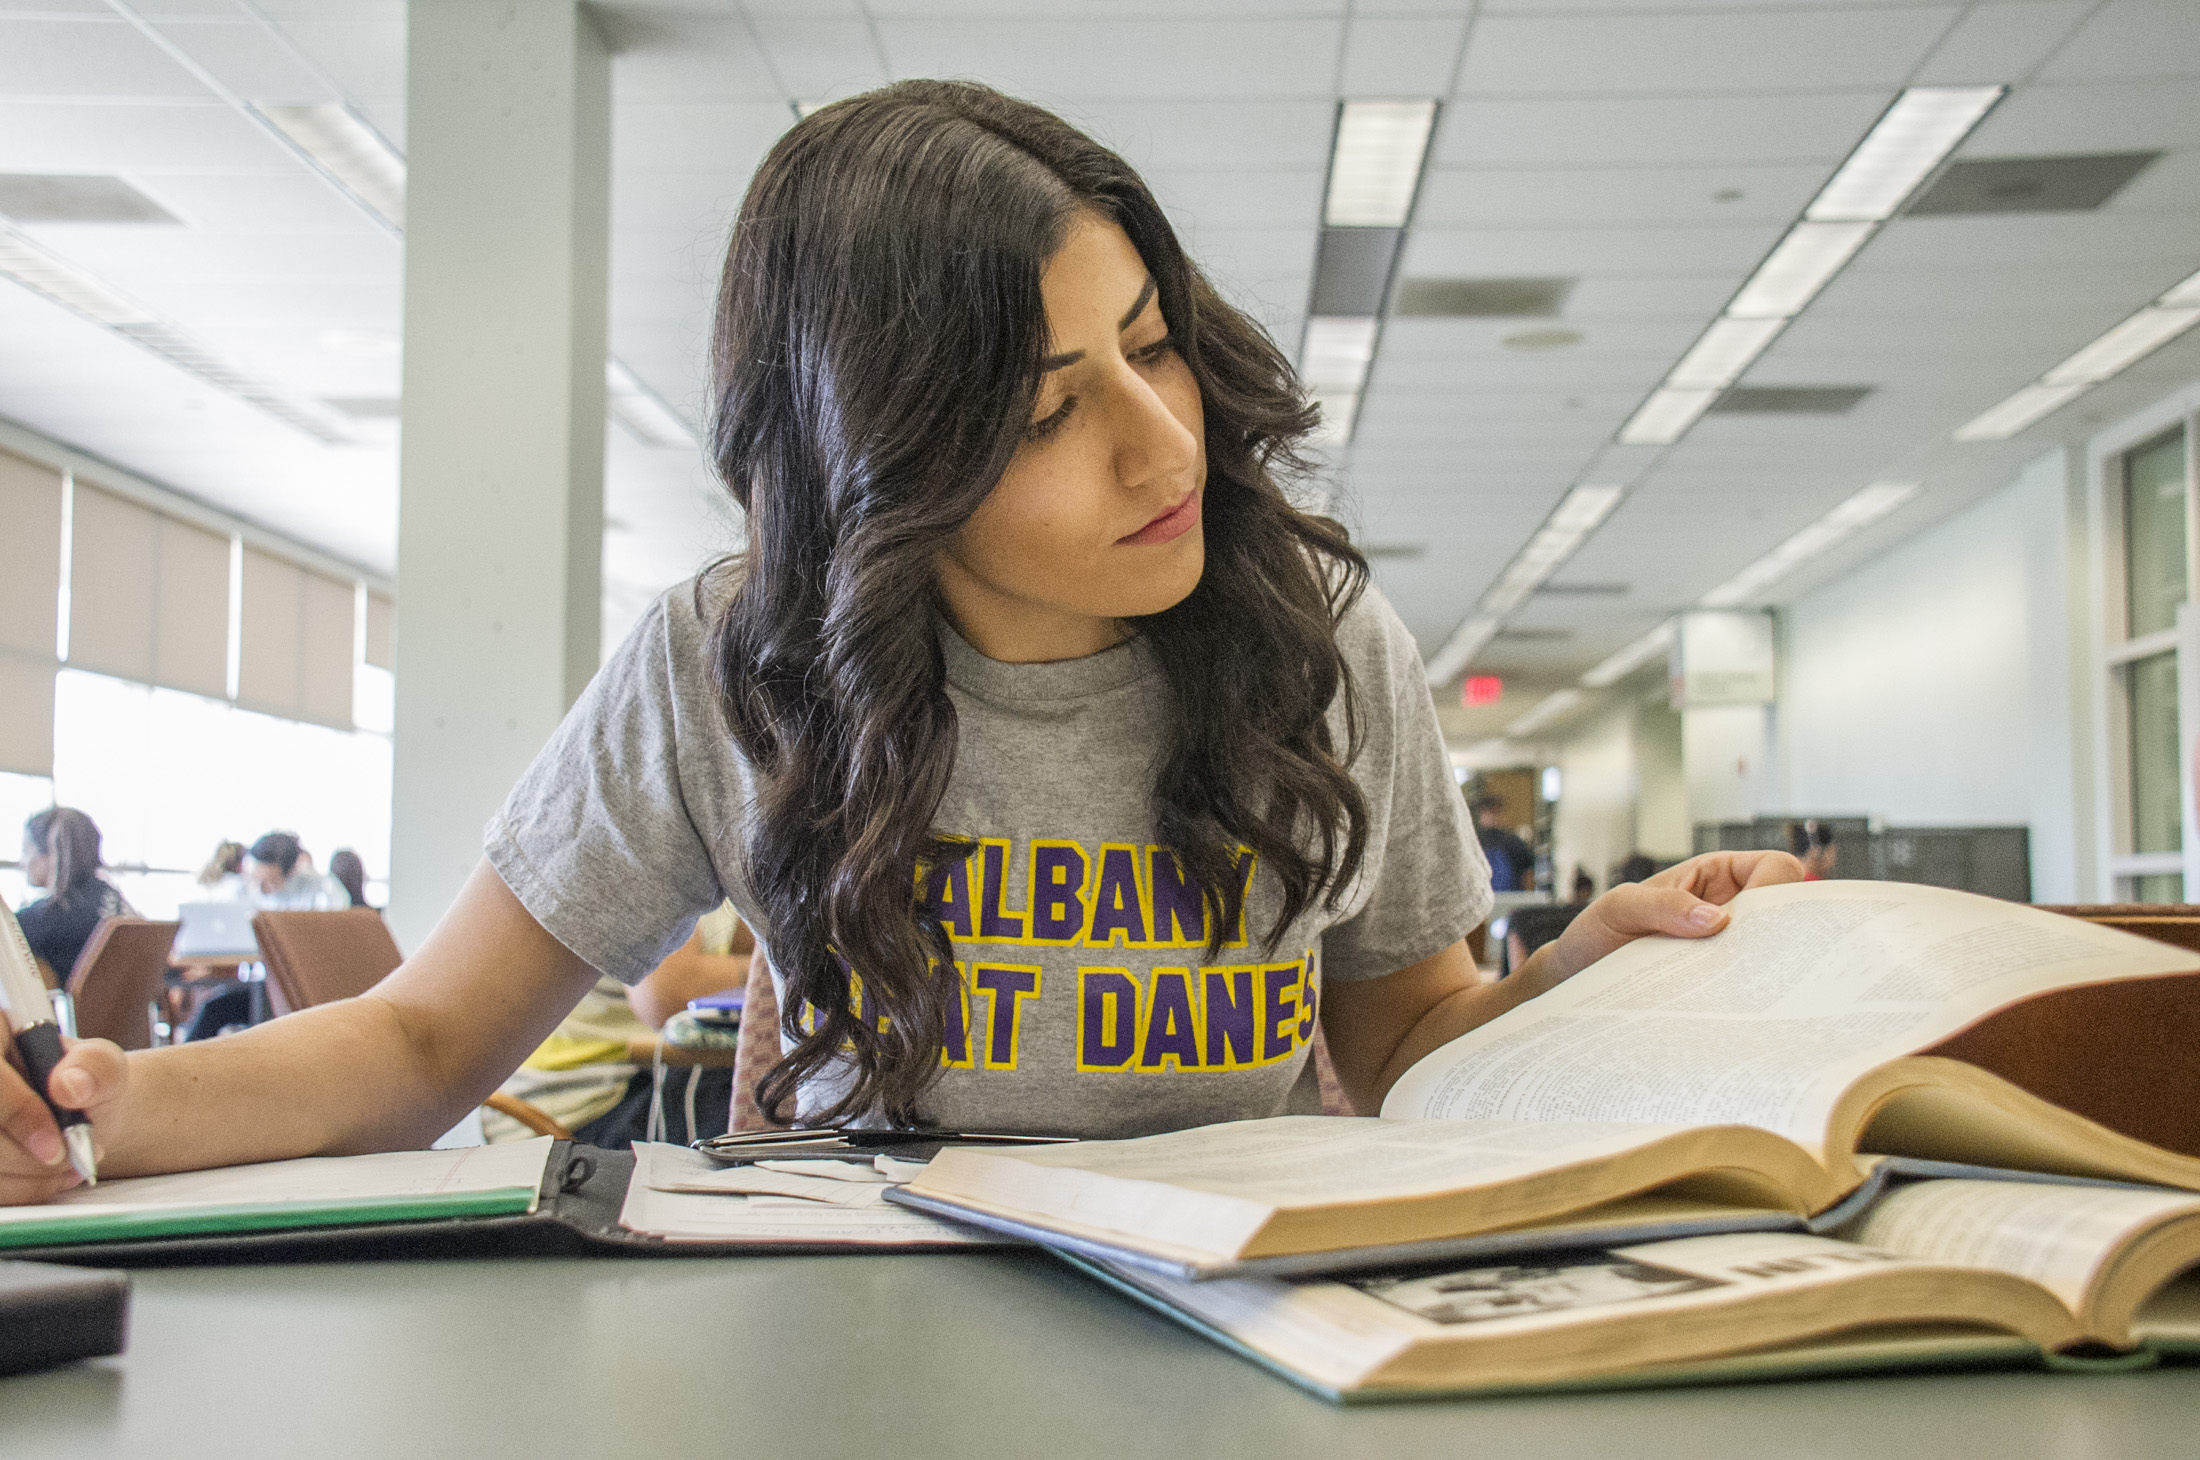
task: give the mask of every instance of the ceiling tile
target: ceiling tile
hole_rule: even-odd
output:
[[[1590,166],[1839,163],[1890,101],[1890,92],[1872,90],[1747,96],[1685,97],[1466,98],[1447,104],[1440,120],[1434,161],[1441,166]]]
[[[613,95],[621,105],[636,102],[709,102],[785,100],[746,22],[737,16],[652,9],[645,14],[625,10],[616,28],[613,64]]]
[[[1339,88],[1348,97],[1396,97],[1441,96],[1451,89],[1454,68],[1466,30],[1465,16],[1355,16],[1347,30]]]
[[[1320,217],[1325,179],[1324,172],[1313,169],[1146,172],[1143,178],[1170,214],[1173,222],[1191,238],[1201,229],[1222,230],[1282,227],[1311,228]]]
[[[1425,180],[1413,214],[1416,228],[1470,227],[1476,225],[1604,225],[1653,224],[1715,227],[1752,224],[1785,226],[1801,212],[1830,173],[1823,165],[1766,166],[1736,165],[1713,167],[1602,169],[1581,168],[1523,169],[1434,169]]]
[[[2090,17],[2042,70],[2042,79],[2053,82],[2129,79],[2136,76],[2169,77],[2200,75],[2200,29],[2191,0],[2109,0]]]
[[[1291,97],[1332,95],[1342,26],[1330,19],[1283,18],[1258,20],[1146,20],[1138,22],[996,20],[879,21],[878,30],[894,72],[900,76],[978,75],[1004,90],[1044,102],[1053,98]]]
[[[1993,3],[1974,6],[1951,28],[1912,80],[1917,85],[2009,84],[2028,79],[2094,6],[2097,0],[2024,0],[2020,3]]]
[[[790,98],[808,100],[836,98],[883,84],[888,78],[868,25],[859,17],[819,19],[757,18],[754,26],[771,70]]]
[[[1622,92],[1704,94],[1900,86],[1960,12],[1958,5],[1871,10],[1805,10],[1765,13],[1550,16],[1484,15],[1475,26],[1458,84],[1461,95],[1581,95]]]
[[[343,98],[256,24],[234,19],[215,21],[195,19],[163,23],[156,28],[226,87],[251,101],[285,104],[322,103]]]
[[[0,96],[0,169],[11,171],[133,171],[150,174],[165,170],[291,172],[300,164],[254,124],[219,103],[196,101],[167,104],[114,103],[54,105]]]
[[[1058,110],[1142,170],[1310,169],[1325,173],[1335,114],[1333,98],[1295,100],[1182,100],[1129,103],[1084,98],[1064,103]]]
[[[1986,117],[1958,154],[1973,157],[2018,156],[2200,147],[2200,106],[2193,105],[2194,87],[2186,81],[2137,79],[2121,82],[2032,85],[2019,88]]]
[[[110,13],[106,18],[68,19],[0,18],[0,96],[133,100],[202,99],[207,95],[200,83],[153,44]]]
[[[279,21],[282,31],[309,54],[320,67],[335,79],[348,97],[363,103],[402,106],[405,95],[406,55],[406,28],[402,14],[376,19],[372,7],[329,6],[324,17],[303,15]]]
[[[1408,275],[1438,277],[1503,277],[1605,273],[1644,274],[1697,274],[1729,270],[1738,282],[1769,250],[1783,231],[1778,225],[1728,228],[1673,228],[1627,227],[1559,229],[1414,230],[1409,234],[1403,264]]]

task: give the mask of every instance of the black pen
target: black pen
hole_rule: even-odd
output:
[[[70,1165],[89,1187],[97,1183],[93,1136],[87,1117],[80,1111],[58,1106],[47,1089],[53,1071],[64,1055],[61,1033],[35,961],[13,912],[0,899],[0,995],[31,1085],[46,1101],[60,1129]]]

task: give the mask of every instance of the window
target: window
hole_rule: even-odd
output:
[[[201,897],[195,877],[220,839],[246,842],[273,828],[295,831],[323,870],[338,847],[356,849],[371,874],[387,874],[390,832],[391,743],[385,735],[329,727],[245,710],[224,701],[67,668],[56,682],[54,800],[83,809],[102,828],[104,857],[115,870],[113,878],[143,915],[172,918],[177,903]]]
[[[2192,577],[2192,478],[2189,429],[2182,424],[2131,449],[2115,461],[2121,533],[2120,631],[2109,650],[2118,757],[2117,845],[2111,861],[2118,899],[2140,902],[2185,902],[2183,829],[2185,786],[2180,748],[2177,614],[2189,597]]]

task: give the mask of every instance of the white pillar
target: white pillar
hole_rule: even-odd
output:
[[[596,669],[599,657],[609,172],[609,55],[579,0],[416,0],[409,11],[408,160],[391,925],[405,948],[417,948],[480,856],[482,826]]]
[[[1682,760],[1690,827],[1701,823],[1750,820],[1770,806],[1769,775],[1772,757],[1770,705],[1742,704],[1683,708],[1682,713]]]

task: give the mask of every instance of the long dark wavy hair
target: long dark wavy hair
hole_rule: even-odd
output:
[[[909,1125],[937,1072],[955,990],[951,941],[915,895],[918,871],[974,850],[933,826],[956,759],[957,717],[946,688],[935,561],[1002,476],[1027,428],[1048,343],[1041,274],[1080,211],[1120,224],[1152,275],[1165,320],[1202,393],[1207,461],[1204,577],[1183,602],[1133,623],[1168,682],[1174,707],[1155,741],[1154,831],[1204,889],[1216,948],[1241,911],[1240,847],[1282,891],[1270,941],[1318,898],[1335,904],[1363,859],[1366,806],[1347,770],[1359,725],[1334,627],[1366,582],[1366,564],[1337,524],[1294,508],[1283,487],[1308,469],[1297,448],[1317,419],[1287,361],[1259,326],[1225,302],[1189,260],[1147,187],[1121,158],[1047,111],[975,84],[910,80],[824,107],[788,131],[759,167],[737,218],[722,279],[712,345],[715,465],[747,513],[748,549],[709,575],[723,591],[711,638],[712,678],[732,734],[758,776],[759,799],[745,828],[748,884],[764,910],[790,1051],[758,1093],[776,1119],[802,1082],[829,1072],[847,1083],[821,1119],[876,1114]],[[1327,711],[1343,696],[1347,744],[1334,744]]]

